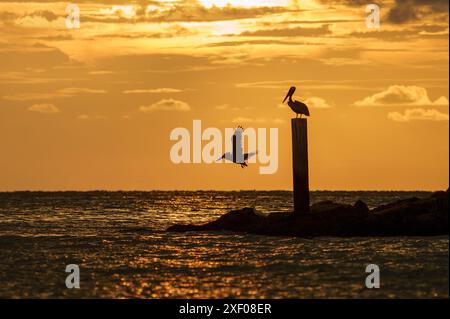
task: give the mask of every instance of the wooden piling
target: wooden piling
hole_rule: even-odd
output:
[[[293,155],[293,174],[294,196],[294,209],[295,213],[302,213],[310,211],[309,175],[308,150],[307,119],[292,119],[292,139],[293,145],[292,149]]]

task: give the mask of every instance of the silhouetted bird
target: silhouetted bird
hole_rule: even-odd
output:
[[[299,114],[300,114],[301,119],[303,115],[304,115],[309,117],[310,115],[309,109],[308,109],[307,105],[301,102],[292,100],[292,97],[296,90],[296,88],[295,87],[291,87],[286,97],[283,101],[283,104],[289,98],[288,106],[297,114],[297,119]]]
[[[233,152],[231,153],[229,152],[224,154],[219,160],[224,160],[224,159],[234,163],[235,164],[241,165],[242,168],[248,167],[248,164],[246,163],[249,159],[257,154],[256,152],[243,154],[242,147],[242,134],[244,130],[241,125],[239,126],[232,138],[233,148]],[[242,154],[242,158],[239,158],[239,154]]]

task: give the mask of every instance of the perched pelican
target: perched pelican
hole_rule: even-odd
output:
[[[283,101],[284,104],[289,97],[289,101],[288,104],[291,109],[297,114],[297,118],[298,118],[299,113],[301,118],[304,115],[309,117],[310,115],[309,109],[308,109],[307,105],[301,102],[292,100],[292,97],[296,90],[296,87],[291,87],[286,97]]]
[[[241,165],[242,168],[248,167],[248,164],[246,163],[249,159],[257,154],[256,152],[250,153],[242,154],[242,134],[244,130],[242,126],[238,126],[238,127],[234,135],[232,140],[233,146],[233,152],[231,153],[229,152],[224,154],[219,160],[224,160],[224,159],[234,163],[235,164]],[[238,150],[239,152],[244,157],[240,159],[238,158]],[[242,159],[243,161],[244,162],[239,161]]]

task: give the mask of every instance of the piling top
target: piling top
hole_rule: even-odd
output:
[[[292,121],[293,123],[298,122],[307,122],[308,119],[306,118],[292,118]]]

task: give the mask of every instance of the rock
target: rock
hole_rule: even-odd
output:
[[[360,200],[356,202],[354,206],[355,208],[356,209],[364,213],[368,213],[369,212],[369,208],[368,208],[367,204]]]
[[[176,232],[205,231],[222,231],[243,232],[261,235],[311,237],[326,236],[348,237],[363,236],[425,236],[448,235],[449,191],[435,193],[429,198],[422,199],[414,198],[398,201],[388,205],[384,205],[371,211],[364,202],[359,201],[352,205],[339,204],[329,201],[320,202],[311,206],[311,211],[304,214],[284,213],[262,214],[250,208],[229,212],[218,219],[204,225],[177,225],[170,227],[167,231]]]

